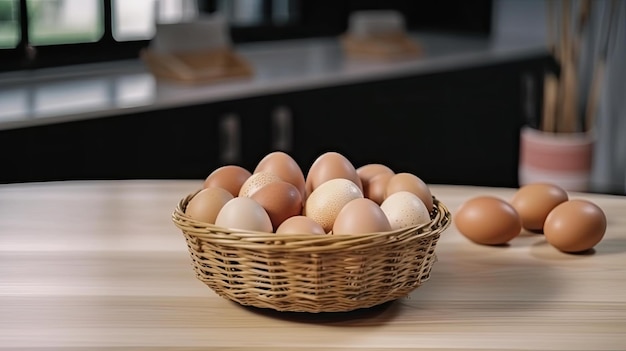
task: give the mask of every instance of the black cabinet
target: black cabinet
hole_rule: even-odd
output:
[[[294,143],[291,151],[302,165],[309,165],[324,151],[339,151],[349,158],[357,167],[367,163],[384,163],[396,171],[412,172],[430,183],[465,184],[496,186],[517,186],[519,131],[528,116],[523,107],[523,97],[538,101],[539,88],[529,94],[523,90],[525,85],[521,83],[530,77],[538,87],[544,61],[530,60],[513,64],[504,64],[464,70],[290,93],[276,97],[276,103],[289,107],[292,111]]]
[[[0,161],[3,166],[2,182],[11,182],[86,179],[159,178],[179,177],[184,178],[197,177],[202,174],[201,169],[207,170],[212,167],[217,156],[216,138],[214,134],[218,120],[214,118],[196,118],[188,114],[186,109],[172,109],[95,119],[10,130],[0,132],[0,147],[5,151],[0,156]]]
[[[1,162],[0,183],[14,182],[83,179],[198,179],[206,177],[213,169],[225,164],[239,164],[252,171],[259,160],[271,151],[282,150],[291,154],[306,171],[317,156],[326,151],[338,151],[347,156],[357,167],[370,162],[385,163],[397,171],[413,172],[429,183],[517,186],[518,134],[520,126],[525,123],[522,96],[538,99],[539,89],[529,95],[522,91],[523,77],[534,77],[537,87],[547,57],[533,57],[504,63],[472,68],[295,91],[189,106],[17,129],[0,131]]]

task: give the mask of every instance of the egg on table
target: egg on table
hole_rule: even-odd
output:
[[[574,199],[563,202],[555,207],[547,216],[544,226],[544,231],[545,239],[553,246],[562,252],[574,253],[586,251],[592,248],[601,241],[605,233],[607,225],[607,219],[602,209],[592,202],[582,199]]]
[[[568,200],[568,195],[565,190],[556,185],[547,183],[535,183],[521,186],[513,196],[510,202],[519,214],[522,221],[522,227],[530,231],[542,231],[546,219],[549,213],[558,205]]]
[[[499,245],[507,243],[521,232],[522,227],[522,223],[518,213],[509,203],[499,198],[490,196],[478,196],[465,201],[457,210],[453,217],[453,220],[459,232],[472,241],[479,244],[490,245]]]

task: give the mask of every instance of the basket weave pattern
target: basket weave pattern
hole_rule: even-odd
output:
[[[172,216],[174,223],[184,234],[197,278],[221,296],[244,305],[283,311],[306,312],[340,312],[375,306],[405,296],[429,279],[432,266],[436,260],[435,247],[442,232],[449,226],[451,219],[449,210],[436,199],[432,219],[428,224],[389,232],[352,235],[291,235],[231,230],[196,221],[183,214],[193,193],[179,202]]]

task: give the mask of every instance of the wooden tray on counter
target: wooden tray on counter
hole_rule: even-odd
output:
[[[207,51],[202,51],[169,53],[155,52],[149,49],[145,49],[141,51],[140,56],[154,76],[160,79],[184,83],[195,84],[213,83],[236,78],[247,78],[253,76],[253,70],[249,63],[230,49],[218,49]]]
[[[393,60],[420,57],[422,51],[421,46],[414,40],[404,33],[395,33],[368,37],[357,37],[347,34],[340,37],[340,39],[345,55],[350,58],[359,58],[381,60]]]

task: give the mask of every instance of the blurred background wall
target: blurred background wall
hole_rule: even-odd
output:
[[[500,48],[525,46],[531,48],[548,47],[548,2],[561,4],[565,0],[494,0],[421,2],[405,0],[351,0],[333,1],[333,12],[322,2],[287,0],[262,1],[258,0],[183,0],[185,6],[172,9],[177,0],[161,0],[161,5],[168,8],[161,21],[175,21],[194,14],[193,7],[210,12],[220,8],[232,15],[232,19],[241,25],[231,29],[235,44],[257,41],[302,38],[319,36],[336,37],[345,30],[347,13],[359,9],[399,8],[408,15],[410,29],[441,32],[471,39],[462,42],[479,43],[476,47],[484,52],[489,45]],[[506,175],[492,173],[484,182],[465,175],[469,182],[513,185],[516,141],[513,133],[521,113],[518,100],[526,97],[519,85],[517,73],[536,69],[538,62],[525,62],[523,57],[502,72],[488,69],[489,79],[477,79],[484,75],[473,70],[441,73],[437,78],[429,74],[410,80],[396,80],[398,94],[407,94],[403,98],[389,94],[384,99],[379,94],[367,103],[380,103],[382,112],[395,107],[399,124],[402,116],[411,116],[428,104],[432,110],[428,112],[441,118],[459,119],[454,138],[462,138],[463,122],[458,111],[462,111],[465,118],[493,118],[481,132],[495,134],[499,144],[507,144],[494,159],[505,162]],[[597,137],[593,160],[592,189],[603,192],[626,193],[626,120],[624,104],[626,52],[624,34],[626,23],[626,1],[610,0],[591,0],[592,8],[589,24],[590,44],[584,48],[579,70],[582,78],[579,91],[589,90],[591,76],[597,61],[597,53],[604,50],[606,73],[601,85],[595,132]],[[74,45],[43,45],[37,48],[38,59],[29,61],[27,47],[14,32],[8,48],[0,48],[0,71],[13,71],[25,68],[30,69],[95,60],[100,61],[135,58],[140,49],[147,45],[155,29],[150,15],[143,16],[141,21],[133,19],[133,14],[150,12],[137,10],[140,4],[150,5],[152,0],[134,1],[111,0],[110,16],[114,18],[112,35],[105,42]],[[81,138],[71,137],[71,130],[91,127],[100,123],[113,126],[115,121],[124,121],[125,128],[141,128],[141,118],[152,121],[163,119],[163,126],[170,112],[157,110],[153,113],[124,116],[114,119],[4,131],[0,138],[7,145],[14,145],[14,140],[60,140],[51,137],[53,130],[69,137],[64,139],[68,150],[81,150]],[[99,4],[101,0],[45,0],[31,2],[43,4],[60,29],[71,22],[57,10],[62,4],[76,6],[84,13],[88,3]],[[468,102],[451,93],[448,86],[455,86],[477,94],[475,90],[498,91],[501,100],[494,102],[484,93],[473,101],[483,100],[470,108],[441,111],[455,103],[462,104]],[[185,114],[199,121],[208,111],[227,109],[217,106],[189,106]],[[349,99],[357,99],[356,95],[381,91],[378,85],[340,90]],[[286,102],[296,96],[290,92],[284,96],[265,96],[251,102],[261,105]],[[12,101],[16,87],[5,83],[0,75],[0,101]],[[32,31],[33,38],[52,40],[49,22],[46,30]],[[124,167],[118,176],[129,174],[140,176],[150,175],[150,168],[140,169],[138,165],[137,174]],[[93,169],[95,175],[105,175],[96,163],[75,166],[77,170]],[[33,167],[31,163],[23,161],[24,155],[8,155],[4,163],[19,161],[25,167]],[[3,25],[16,25],[17,16],[0,16]],[[133,148],[141,150],[140,143],[130,136],[124,149]],[[257,118],[267,118],[259,108],[251,107],[247,112]],[[1,12],[10,3],[23,4],[17,0],[0,0]],[[22,171],[11,179],[21,180],[24,173],[38,175],[39,171]],[[417,103],[415,96],[423,93],[431,98]],[[266,20],[269,13],[273,26],[256,25]],[[115,150],[103,147],[102,156],[107,157]],[[378,115],[372,108],[363,108],[363,114]],[[141,136],[149,143],[157,142],[157,137]],[[506,89],[500,89],[498,80],[507,80]],[[308,99],[301,98],[303,110],[309,107]],[[84,15],[80,23],[96,23]],[[580,6],[584,1],[572,0],[573,8]],[[448,173],[438,175],[440,180],[446,181]],[[129,157],[128,166],[136,166],[136,162]],[[40,89],[36,82],[27,91]],[[41,151],[32,156],[45,159]],[[307,11],[297,11],[299,6],[307,6]],[[500,118],[510,120],[502,127]],[[235,110],[246,104],[232,104]],[[351,105],[338,99],[336,104]],[[91,138],[85,138],[84,144],[92,143]],[[316,92],[311,92],[311,99],[316,99]],[[541,89],[540,82],[535,82],[537,90]],[[336,56],[328,62],[338,62]],[[53,149],[58,145],[39,149]],[[499,184],[497,179],[508,179]],[[303,24],[290,27],[290,23]],[[606,40],[609,27],[611,35]],[[274,4],[271,10],[266,4]],[[455,174],[460,182],[463,178]],[[435,103],[436,98],[444,101]]]

